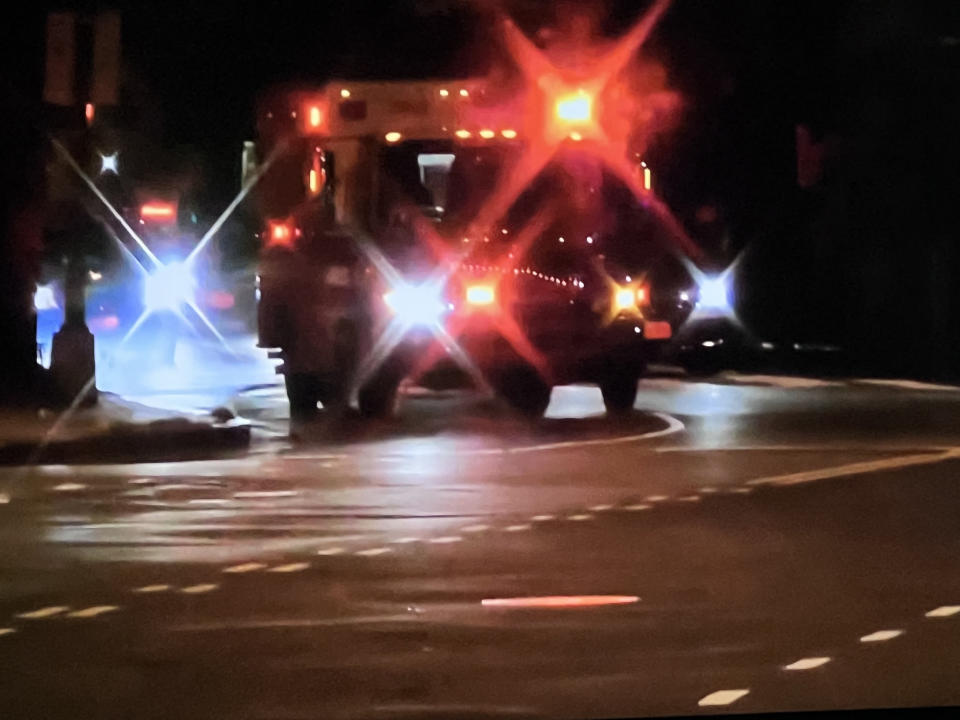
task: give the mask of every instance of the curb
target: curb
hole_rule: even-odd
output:
[[[250,424],[242,419],[217,424],[193,422],[185,419],[173,419],[141,424],[117,423],[107,432],[82,438],[51,442],[45,445],[34,443],[16,443],[0,446],[0,465],[47,464],[116,464],[183,461],[208,459],[247,450],[250,443]]]

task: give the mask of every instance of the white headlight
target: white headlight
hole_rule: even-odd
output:
[[[444,311],[446,306],[442,301],[439,290],[434,284],[430,283],[418,286],[405,285],[395,288],[384,295],[384,301],[397,316],[405,322],[411,325],[430,325],[436,322]]]
[[[699,305],[704,308],[717,309],[729,309],[731,305],[729,288],[727,278],[723,276],[706,279],[700,286],[699,293]]]
[[[59,308],[52,285],[37,285],[34,301],[35,309],[39,312]]]
[[[147,277],[145,285],[144,300],[146,307],[152,310],[167,309],[174,310],[178,309],[184,304],[192,301],[194,297],[195,281],[188,267],[181,263],[171,263],[157,269]]]

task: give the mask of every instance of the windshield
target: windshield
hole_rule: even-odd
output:
[[[13,2],[5,14],[0,96],[0,528],[0,718],[58,720],[599,718],[819,714],[858,708],[953,709],[960,704],[960,260],[957,221],[960,109],[960,5],[954,0],[726,0],[328,0],[313,3]]]

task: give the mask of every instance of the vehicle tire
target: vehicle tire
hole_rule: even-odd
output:
[[[362,417],[369,418],[382,418],[392,416],[396,408],[398,390],[405,374],[405,369],[400,361],[396,359],[390,359],[381,368],[358,389],[358,409]]]
[[[633,409],[638,390],[638,377],[633,372],[613,373],[602,380],[599,384],[605,407],[608,414],[624,414],[629,412]]]
[[[506,369],[501,373],[497,383],[497,390],[512,407],[524,415],[532,418],[541,417],[549,405],[552,388],[550,384],[545,381],[534,367],[526,364],[519,364]]]
[[[290,419],[309,419],[317,414],[317,403],[319,399],[319,384],[317,378],[311,374],[301,373],[285,374],[285,382],[290,411]]]

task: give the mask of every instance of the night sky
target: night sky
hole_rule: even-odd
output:
[[[318,82],[328,78],[456,76],[482,72],[489,58],[491,2],[463,3],[440,0],[343,0],[309,3],[184,3],[147,1],[111,4],[123,12],[123,44],[127,86],[151,101],[149,125],[159,134],[158,141],[170,151],[183,147],[201,155],[212,174],[212,203],[227,197],[235,185],[240,143],[252,136],[252,108],[258,92],[280,81]],[[793,116],[823,117],[828,87],[819,85],[830,63],[836,28],[831,26],[842,3],[786,3],[751,0],[731,2],[676,1],[647,49],[668,67],[671,83],[683,92],[688,104],[684,138],[674,150],[701,165],[727,161],[740,137],[781,139]],[[42,70],[43,10],[33,6],[14,10],[18,32],[3,49],[20,67],[14,81],[25,98],[37,98]],[[619,33],[643,13],[647,2],[611,2],[593,6],[608,34]],[[527,1],[504,3],[526,31],[533,33],[556,12],[566,12],[566,4]],[[740,103],[763,105],[761,111],[739,119],[746,123],[732,135],[718,125]],[[97,8],[91,3],[61,3],[50,7]],[[727,141],[717,144],[715,133],[724,131]],[[701,174],[700,184],[712,182],[709,172]],[[706,157],[697,143],[710,147]],[[682,173],[680,158],[673,165]]]
[[[897,349],[906,365],[927,356],[950,368],[960,367],[960,285],[951,281],[960,271],[955,205],[960,169],[956,128],[960,126],[960,6],[956,0],[676,0],[644,48],[644,54],[666,67],[669,85],[684,97],[680,124],[648,151],[658,193],[720,266],[743,253],[743,313],[753,325],[794,337],[821,337],[859,346],[866,357],[879,357]],[[193,199],[203,219],[215,216],[239,188],[240,143],[253,137],[253,110],[259,93],[281,82],[322,83],[325,79],[452,77],[483,73],[494,47],[490,21],[495,8],[504,7],[530,36],[573,7],[591,7],[606,35],[617,36],[642,14],[649,2],[611,1],[597,4],[527,0],[456,2],[449,0],[330,0],[311,3],[185,3],[149,0],[111,4],[123,13],[124,93],[136,109],[138,129],[156,151],[158,170],[187,163],[201,179]],[[7,12],[7,38],[0,46],[2,101],[18,119],[37,118],[42,76],[44,7],[25,3]],[[822,178],[814,187],[798,189],[794,130],[804,123],[826,151]],[[52,7],[96,9],[97,4],[64,2]]]

